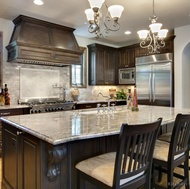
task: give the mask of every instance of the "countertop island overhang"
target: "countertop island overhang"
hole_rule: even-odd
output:
[[[53,188],[60,189],[76,189],[77,172],[75,168],[76,163],[84,159],[103,153],[117,150],[117,142],[120,129],[122,123],[135,124],[141,124],[156,121],[159,117],[163,117],[162,126],[173,123],[177,114],[180,113],[186,114],[190,113],[190,109],[184,109],[168,107],[152,106],[139,106],[139,111],[135,112],[136,111],[127,110],[125,106],[115,107],[115,112],[103,113],[97,114],[97,110],[95,109],[69,111],[38,114],[22,115],[6,117],[2,117],[1,119],[3,127],[3,154],[2,158],[3,164],[3,173],[2,188],[37,189],[49,189]],[[7,170],[11,168],[16,175],[10,175]],[[86,183],[86,187],[89,189],[94,189],[94,187]],[[31,179],[27,179],[29,174]]]
[[[54,145],[65,143],[76,140],[105,136],[116,134],[118,134],[122,123],[135,124],[141,124],[156,121],[159,117],[163,117],[162,125],[168,123],[173,122],[178,112],[179,113],[190,113],[190,109],[184,109],[168,107],[154,106],[145,106],[143,105],[139,106],[140,111],[132,111],[127,109],[125,105],[124,106],[116,107],[114,112],[110,111],[110,113],[103,113],[97,114],[97,109],[79,110],[65,111],[50,113],[38,114],[22,115],[6,117],[2,117],[1,120],[21,130],[47,142]]]

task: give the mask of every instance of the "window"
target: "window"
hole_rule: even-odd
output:
[[[71,68],[71,87],[86,87],[86,74],[87,76],[86,69],[86,48],[82,47],[79,48],[82,50],[83,50],[83,54],[81,56],[81,60],[82,64],[80,65],[72,65]]]

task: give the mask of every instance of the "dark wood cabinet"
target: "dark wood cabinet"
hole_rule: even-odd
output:
[[[135,47],[131,46],[127,47],[121,48],[118,50],[119,62],[119,68],[126,68],[135,67]]]
[[[19,108],[17,109],[1,109],[0,112],[0,117],[15,115],[17,115],[28,114],[29,112],[29,108]],[[0,156],[2,156],[2,125],[0,120]]]
[[[144,56],[150,55],[149,54],[148,49],[147,48],[143,48],[139,46],[141,45],[139,43],[135,49],[135,57]]]
[[[95,44],[90,44],[92,45],[88,45],[88,49],[89,61],[88,60],[89,66],[88,65],[89,73],[89,85],[115,85],[116,81],[116,49],[111,47],[108,47],[103,45]]]
[[[118,69],[123,68],[128,68],[135,67],[135,58],[137,57],[150,55],[150,54],[147,48],[144,48],[140,47],[140,44],[136,44],[119,48],[114,48],[98,44],[90,44],[92,45],[88,45],[88,59],[89,57],[88,66],[88,81],[89,85],[117,85],[118,83]],[[160,53],[173,53],[174,51],[174,40],[175,36],[170,36],[172,37],[167,37],[165,40],[165,47],[160,49],[159,48]]]
[[[95,138],[87,138],[69,142],[57,145],[53,145],[46,142],[36,137],[22,131],[11,125],[7,123],[3,122],[3,145],[2,168],[2,189],[71,189],[77,189],[77,171],[75,165],[80,161],[103,153],[115,151],[117,149],[118,141],[118,134],[108,136],[104,136]],[[87,189],[98,189],[89,183],[85,183]]]
[[[170,52],[173,53],[174,51],[174,36],[170,37],[168,37],[165,41],[165,47],[160,49],[160,53],[166,53]]]
[[[96,108],[97,107],[97,103],[98,104],[104,105],[103,104],[107,105],[107,101],[103,102],[102,100],[101,102],[83,103],[77,104],[75,105],[75,109],[83,109]],[[122,100],[124,101],[120,100],[116,101],[118,100],[111,100],[110,102],[110,106],[113,102],[116,106],[122,105],[126,105],[126,100]]]
[[[3,189],[40,189],[40,163],[40,157],[39,140],[36,138],[31,136],[16,128],[12,127],[8,125],[4,125],[3,130],[3,162],[2,160],[3,168]]]

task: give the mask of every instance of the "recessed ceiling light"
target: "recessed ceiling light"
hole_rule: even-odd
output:
[[[43,5],[44,4],[43,0],[34,0],[34,2],[33,0],[34,4],[39,5]]]
[[[127,35],[131,34],[131,31],[126,31],[125,34]]]

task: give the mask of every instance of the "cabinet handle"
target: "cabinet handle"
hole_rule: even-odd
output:
[[[1,113],[2,116],[6,115],[10,115],[10,112],[4,112],[6,113]]]
[[[19,131],[18,130],[16,134],[19,135],[23,134],[23,132]]]

